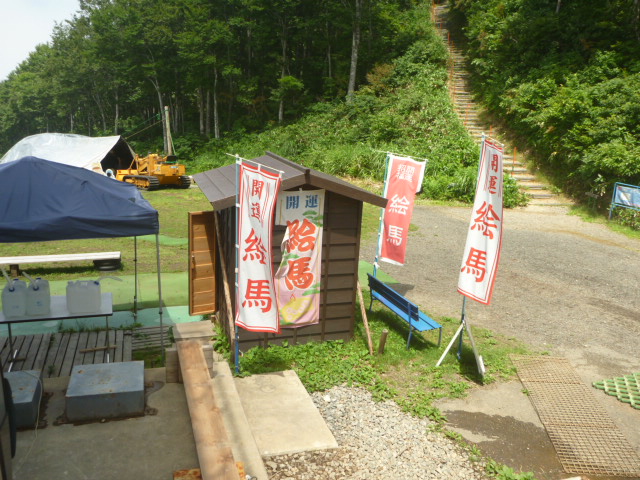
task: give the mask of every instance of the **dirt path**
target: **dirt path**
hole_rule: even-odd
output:
[[[577,217],[568,215],[565,207],[530,207],[505,211],[502,255],[491,307],[467,301],[467,317],[470,323],[522,340],[535,349],[568,358],[585,383],[640,371],[640,242],[611,231],[605,225],[586,223]],[[471,208],[416,206],[412,222],[417,229],[410,234],[406,266],[399,267],[383,263],[382,269],[403,283],[397,288],[432,315],[459,318],[463,297],[455,291]],[[605,395],[598,395],[600,399],[630,442],[640,451],[640,412]],[[523,417],[518,409],[531,409],[525,396],[513,399],[511,413],[503,410],[500,414],[518,418],[526,424],[538,420],[529,412]],[[488,400],[487,411],[478,410],[481,400],[474,401],[472,397],[465,405],[457,404],[444,405],[443,409],[474,411],[492,416],[500,413],[491,410],[499,403]],[[363,245],[361,257],[369,262],[375,257],[372,243]],[[489,392],[497,387],[484,388],[476,394],[498,397],[506,392]],[[518,395],[520,389],[512,386],[511,395]],[[550,474],[539,478],[563,478]],[[470,429],[467,438],[473,441]]]

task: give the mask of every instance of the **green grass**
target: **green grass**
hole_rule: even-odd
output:
[[[241,358],[241,369],[244,375],[294,369],[309,391],[318,391],[342,384],[362,386],[370,391],[376,399],[393,399],[405,411],[420,417],[427,417],[440,422],[446,420],[434,405],[434,401],[441,398],[463,398],[469,389],[480,385],[513,378],[515,370],[509,358],[509,354],[527,354],[529,349],[516,339],[497,335],[485,329],[473,328],[474,338],[486,364],[487,372],[483,380],[478,374],[473,353],[466,338],[464,343],[460,362],[453,351],[439,367],[434,367],[442,353],[442,348],[437,348],[437,333],[432,331],[423,335],[414,334],[410,349],[406,348],[408,328],[406,323],[378,304],[374,304],[373,312],[367,317],[376,349],[383,330],[389,330],[384,355],[369,356],[363,323],[357,308],[355,339],[350,342],[337,341],[299,345],[272,346],[267,349],[255,348],[245,352]],[[459,325],[459,320],[440,317],[439,322],[443,325],[443,343],[449,340]],[[364,292],[367,307],[369,302],[368,292]]]
[[[585,222],[605,225],[613,231],[624,235],[632,239],[640,239],[640,230],[631,226],[620,223],[615,212],[623,209],[619,208],[614,211],[614,216],[611,221],[608,218],[608,213],[604,214],[600,211],[595,210],[587,206],[581,205],[576,205],[571,208],[569,213],[580,218]]]

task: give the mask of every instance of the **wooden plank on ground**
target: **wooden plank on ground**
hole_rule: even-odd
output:
[[[44,363],[43,368],[43,376],[47,377],[56,376],[51,374],[55,369],[55,359],[58,351],[60,347],[60,343],[62,334],[58,333],[53,334],[53,339],[50,344]]]
[[[124,362],[128,362],[132,361],[132,336],[130,332],[125,332],[124,336],[123,347],[123,360]]]
[[[123,362],[123,351],[124,335],[124,331],[120,329],[115,331],[115,343],[116,347],[114,355],[114,362]]]
[[[96,350],[95,357],[93,357],[93,363],[103,363],[107,360],[105,359],[107,351],[105,350],[101,350],[101,347],[104,347],[107,343],[107,332],[104,330],[100,330],[98,333],[98,342],[96,345]]]
[[[19,349],[13,349],[17,350],[16,359],[13,366],[12,371],[18,371],[25,370],[24,366],[27,358],[29,349],[33,341],[34,337],[33,335],[24,335],[22,343]]]
[[[37,354],[39,350],[43,335],[39,334],[37,335],[33,335],[28,349],[26,353],[24,363],[23,361],[21,370],[33,370],[33,365]]]
[[[73,365],[74,359],[76,354],[80,333],[76,332],[68,334],[70,338],[63,358],[60,372],[60,376],[70,376]]]
[[[79,333],[77,348],[76,354],[75,354],[72,367],[83,364],[84,354],[80,351],[86,348],[89,332],[85,331]]]
[[[220,409],[216,403],[212,382],[207,366],[201,344],[194,340],[184,340],[177,344],[186,397],[187,399],[200,467],[203,480],[237,480],[238,472],[231,449],[228,445],[229,441]]]
[[[89,365],[94,363],[95,352],[93,349],[96,347],[98,338],[98,333],[94,331],[90,331],[92,332],[88,332],[88,337],[86,346],[87,352],[83,354],[83,359],[81,364],[85,365]]]
[[[45,371],[45,362],[49,348],[50,348],[52,339],[52,333],[47,333],[42,335],[40,346],[33,363],[32,369],[37,370]]]
[[[107,331],[107,336],[106,343],[109,348],[103,351],[105,352],[104,358],[104,362],[108,362],[112,363],[116,361],[115,359],[116,343],[116,330],[112,329]]]
[[[12,356],[15,351],[20,349],[24,340],[24,336],[17,336],[13,338],[13,345],[10,345],[10,342],[7,342],[7,349],[3,352],[2,357],[2,363],[4,367],[4,371],[8,370],[10,366],[10,360]]]
[[[61,337],[59,341],[59,345],[57,353],[52,363],[53,366],[51,374],[47,376],[53,377],[57,377],[61,376],[61,371],[64,358],[70,338],[70,333],[59,333],[58,335]]]

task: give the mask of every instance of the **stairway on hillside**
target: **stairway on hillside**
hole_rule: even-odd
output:
[[[437,28],[448,47],[451,60],[449,70],[449,89],[455,109],[469,132],[476,139],[477,143],[481,143],[483,134],[504,143],[504,173],[510,175],[516,179],[520,189],[530,197],[529,205],[543,205],[554,206],[571,204],[567,199],[553,192],[550,187],[537,179],[535,175],[528,170],[521,154],[500,136],[499,132],[495,132],[492,126],[483,120],[481,113],[481,108],[474,100],[468,82],[469,75],[464,52],[453,43],[448,28],[448,5],[439,4],[433,6],[433,17]]]

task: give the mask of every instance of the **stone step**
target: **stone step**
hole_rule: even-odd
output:
[[[527,194],[532,198],[537,199],[544,199],[557,198],[557,195],[554,194],[550,192],[546,192],[542,191],[543,192],[532,192]]]

